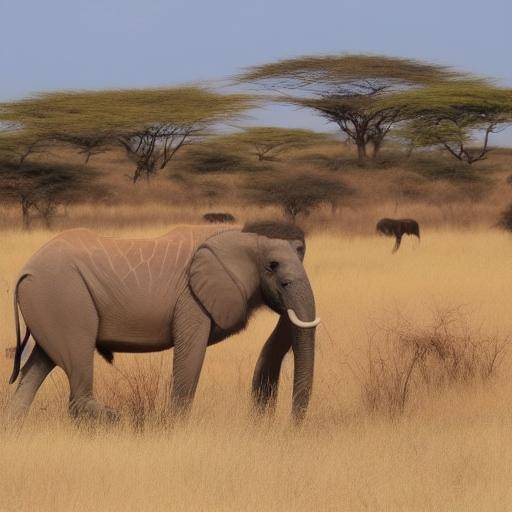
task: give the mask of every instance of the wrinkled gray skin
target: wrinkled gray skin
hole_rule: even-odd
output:
[[[262,350],[256,366],[252,387],[256,410],[261,412],[274,409],[281,364],[286,353],[292,348],[294,357],[294,375],[292,413],[296,421],[303,420],[310,397],[313,377],[315,328],[298,328],[291,323],[286,311],[292,308],[300,320],[309,322],[315,319],[314,297],[302,262],[305,249],[303,241],[274,239],[237,229],[221,232],[199,227],[182,227],[154,240],[123,240],[100,237],[87,230],[70,230],[56,237],[36,253],[24,267],[17,285],[15,297],[27,326],[36,341],[36,346],[23,369],[8,411],[12,420],[21,419],[28,410],[39,387],[56,364],[67,373],[70,386],[70,414],[76,418],[117,420],[117,412],[98,403],[93,396],[93,356],[95,348],[109,360],[114,352],[154,352],[174,347],[171,410],[175,414],[187,414],[194,396],[207,346],[221,341],[244,328],[251,313],[264,303],[281,315],[277,325]],[[17,378],[16,363],[12,380]]]

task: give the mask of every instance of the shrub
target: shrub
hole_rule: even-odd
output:
[[[312,211],[324,204],[330,204],[333,208],[342,200],[353,193],[352,189],[340,180],[317,174],[313,175],[305,173],[299,174],[277,174],[262,176],[257,179],[252,178],[247,185],[245,191],[245,198],[256,204],[277,206],[281,208],[284,215],[294,224],[298,215],[308,216]]]
[[[454,309],[435,312],[432,322],[423,329],[416,328],[407,320],[400,317],[397,325],[385,331],[384,345],[376,346],[371,339],[367,355],[367,364],[365,368],[356,367],[355,373],[361,384],[362,401],[366,409],[372,414],[382,414],[391,418],[396,418],[404,412],[413,395],[424,391],[437,392],[452,385],[464,385],[486,381],[494,375],[501,360],[505,344],[496,337],[481,336],[470,331],[460,309]]]
[[[192,172],[203,173],[232,172],[241,170],[248,164],[247,159],[242,156],[239,152],[235,151],[231,148],[220,144],[210,143],[205,143],[197,144],[190,147],[182,160],[184,166]]]
[[[501,214],[498,222],[498,226],[508,231],[512,231],[512,204],[510,204]]]
[[[408,161],[408,166],[410,170],[419,174],[425,178],[433,181],[442,180],[459,183],[480,183],[486,181],[484,177],[476,172],[471,166],[461,163],[430,155],[423,155],[420,157],[413,158]]]
[[[101,392],[105,392],[105,402],[122,412],[122,417],[127,419],[129,423],[136,432],[143,432],[148,425],[163,426],[168,416],[167,403],[168,391],[170,387],[170,376],[163,366],[167,364],[167,359],[161,354],[154,356],[143,357],[139,355],[121,360],[112,367],[115,371],[113,381],[105,380],[99,386]]]

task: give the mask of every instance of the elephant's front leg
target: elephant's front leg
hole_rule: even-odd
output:
[[[259,357],[255,370],[252,383],[252,391],[255,408],[257,412],[262,413],[266,411],[273,412],[277,398],[277,394],[281,365],[284,357],[291,347],[292,341],[292,329],[288,319],[282,316],[263,348]]]
[[[402,235],[397,235],[395,245],[392,251],[392,253],[393,253],[397,252],[401,244]]]
[[[173,415],[187,416],[193,400],[203,363],[211,328],[211,320],[194,298],[189,290],[186,290],[179,299],[174,317],[172,329],[174,344],[173,371],[171,397],[171,406]]]

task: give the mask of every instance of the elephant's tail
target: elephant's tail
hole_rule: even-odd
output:
[[[14,314],[16,333],[16,349],[14,359],[13,371],[9,381],[9,385],[15,382],[19,374],[21,365],[21,359],[23,351],[27,343],[31,333],[27,325],[24,338],[21,341],[21,334],[18,303],[18,287],[20,283],[28,274],[23,274],[18,280],[15,286],[14,293]]]

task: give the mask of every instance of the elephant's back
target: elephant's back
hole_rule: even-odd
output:
[[[183,285],[184,276],[196,242],[190,231],[178,231],[172,236],[149,239],[126,239],[103,237],[89,230],[78,229],[63,232],[41,247],[27,262],[21,271],[21,275],[29,275],[48,286],[66,286],[62,276],[69,276],[69,272],[78,274],[90,294],[99,316],[99,339],[135,343],[144,341],[161,342],[169,339],[170,321],[179,292]]]
[[[61,271],[64,265],[69,264],[74,254],[82,247],[86,245],[91,245],[91,241],[99,236],[93,232],[87,229],[73,229],[64,231],[48,241],[37,250],[25,263],[20,272],[20,276],[28,274],[53,273]]]
[[[127,239],[103,237],[87,229],[76,229],[63,232],[51,240],[32,256],[23,269],[22,273],[40,277],[53,286],[66,286],[60,277],[70,272],[78,273],[91,296],[99,315],[99,339],[129,343],[148,341],[162,343],[170,338],[170,326],[178,296],[187,284],[187,272],[196,249],[210,237],[227,229],[208,226],[178,226],[162,237],[151,239]]]
[[[95,268],[102,273],[112,274],[110,278],[121,278],[131,272],[139,277],[139,281],[150,281],[160,270],[177,271],[180,267],[184,270],[197,248],[209,238],[228,230],[236,229],[239,227],[197,226],[184,225],[175,227],[163,236],[150,239],[130,239],[101,236],[89,229],[79,228],[64,231],[50,240],[35,252],[24,265],[20,274],[46,270],[57,270],[66,263],[75,265],[79,262]]]

